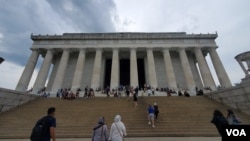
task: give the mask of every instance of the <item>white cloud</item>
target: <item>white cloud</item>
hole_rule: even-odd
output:
[[[221,0],[220,1],[216,0],[207,1],[191,0],[187,1],[181,0],[141,0],[136,1],[132,0],[120,1],[122,0],[115,0],[117,7],[117,14],[121,21],[115,23],[119,30],[131,32],[174,32],[201,33],[205,34],[218,32],[218,37],[216,40],[218,47],[217,51],[233,84],[240,82],[244,75],[244,74],[236,60],[233,58],[238,54],[249,50],[250,40],[249,41],[250,31],[250,27],[248,23],[250,23],[250,16],[249,9],[250,1],[244,0],[233,1]],[[214,77],[216,75],[209,56],[207,60]],[[125,25],[119,24],[126,20],[131,21],[136,24],[129,24]],[[217,85],[219,80],[215,79]]]
[[[4,37],[3,33],[0,33],[0,42]]]
[[[23,71],[24,67],[17,65],[7,61],[5,61],[0,64],[0,87],[11,89],[15,89],[21,75]],[[35,78],[37,75],[37,70],[35,70],[32,76],[30,83],[29,88],[31,88],[35,80]]]

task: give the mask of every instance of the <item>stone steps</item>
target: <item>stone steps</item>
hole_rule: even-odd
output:
[[[46,114],[47,108],[52,106],[56,107],[56,114],[57,122],[56,135],[60,138],[73,138],[91,137],[92,129],[94,127],[100,116],[104,116],[108,127],[113,123],[113,119],[116,114],[120,114],[122,116],[122,120],[126,126],[128,135],[130,137],[163,137],[178,136],[176,137],[185,136],[218,136],[216,128],[210,123],[214,109],[218,109],[226,113],[227,107],[204,97],[192,97],[188,98],[184,97],[139,97],[138,106],[139,107],[135,108],[132,99],[128,100],[125,98],[115,99],[111,97],[109,98],[104,97],[99,99],[99,97],[94,99],[81,99],[70,101],[63,100],[56,98],[39,98],[29,103],[9,111],[0,114],[0,138],[28,138],[31,132],[31,130],[37,120]],[[147,107],[149,103],[153,105],[154,101],[158,103],[160,111],[159,118],[159,122],[155,123],[156,128],[153,128],[147,124]],[[249,116],[236,112],[244,123],[250,123],[250,119]]]

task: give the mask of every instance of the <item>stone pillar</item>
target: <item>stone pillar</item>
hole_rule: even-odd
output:
[[[36,93],[41,90],[41,89],[45,87],[46,79],[47,79],[49,70],[52,62],[53,56],[53,50],[51,49],[47,49],[47,52],[44,60],[39,71],[35,82],[34,85],[32,93]]]
[[[180,48],[179,50],[179,54],[181,61],[181,63],[183,70],[187,88],[188,89],[190,93],[194,95],[195,93],[195,85],[196,87],[194,79],[190,66],[188,58],[186,54],[186,52],[184,48]]]
[[[202,53],[200,48],[195,48],[194,50],[195,54],[199,67],[203,82],[205,87],[210,87],[212,91],[213,90],[216,90],[216,86],[211,73],[209,69],[208,65]]]
[[[113,49],[112,64],[111,72],[110,87],[111,89],[115,89],[118,88],[119,84],[119,50],[116,48]]]
[[[58,90],[59,89],[63,88],[62,87],[63,82],[64,78],[65,72],[67,68],[68,61],[70,53],[69,49],[63,49],[63,51],[60,61],[58,69],[53,83],[52,90],[52,94],[55,94]]]
[[[158,85],[157,82],[155,67],[154,56],[153,57],[153,52],[152,48],[148,48],[147,51],[147,55],[148,69],[149,85],[155,88],[157,88]]]
[[[131,48],[130,51],[130,86],[132,86],[134,88],[138,86],[139,86],[138,79],[138,72],[137,59],[136,50],[135,48]]]
[[[97,49],[96,52],[94,64],[93,73],[91,84],[91,88],[95,89],[100,87],[101,68],[102,64],[101,66],[102,60],[102,49]]]
[[[215,69],[217,75],[221,86],[224,87],[232,87],[232,85],[227,74],[223,65],[217,53],[215,48],[210,48],[209,51],[211,59],[213,63],[213,65]]]
[[[85,49],[84,48],[80,49],[80,50],[76,66],[73,79],[71,90],[72,89],[75,93],[77,89],[81,87],[82,80],[83,70],[85,62]]]
[[[39,53],[37,49],[32,49],[32,53],[26,65],[22,74],[16,87],[16,90],[19,91],[26,91],[28,87],[30,80],[34,71],[35,67],[36,66],[39,55]]]
[[[171,89],[177,90],[177,85],[175,76],[172,63],[171,58],[169,51],[169,49],[168,48],[164,48],[163,51],[164,60],[165,64],[165,67],[167,79],[168,87]]]

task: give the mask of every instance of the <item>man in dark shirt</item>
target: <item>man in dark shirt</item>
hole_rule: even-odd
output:
[[[154,103],[154,107],[153,105],[154,109],[155,120],[158,121],[159,108],[158,107],[157,103]]]
[[[48,114],[47,117],[48,126],[46,132],[44,136],[43,141],[52,141],[50,140],[51,138],[52,140],[53,141],[56,141],[55,134],[56,121],[55,116],[55,109],[56,108],[52,107],[48,109],[47,114]]]

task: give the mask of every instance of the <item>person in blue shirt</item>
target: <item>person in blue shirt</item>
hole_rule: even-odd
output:
[[[56,123],[55,114],[55,110],[57,110],[53,107],[52,107],[48,109],[47,114],[48,114],[47,116],[47,120],[48,124],[47,129],[45,133],[44,137],[42,141],[51,141],[52,138],[52,141],[56,141],[55,132]]]
[[[148,107],[148,122],[149,120],[148,124],[151,125],[152,124],[153,129],[155,127],[154,122],[154,112],[155,112],[153,107],[154,106],[150,105]]]

